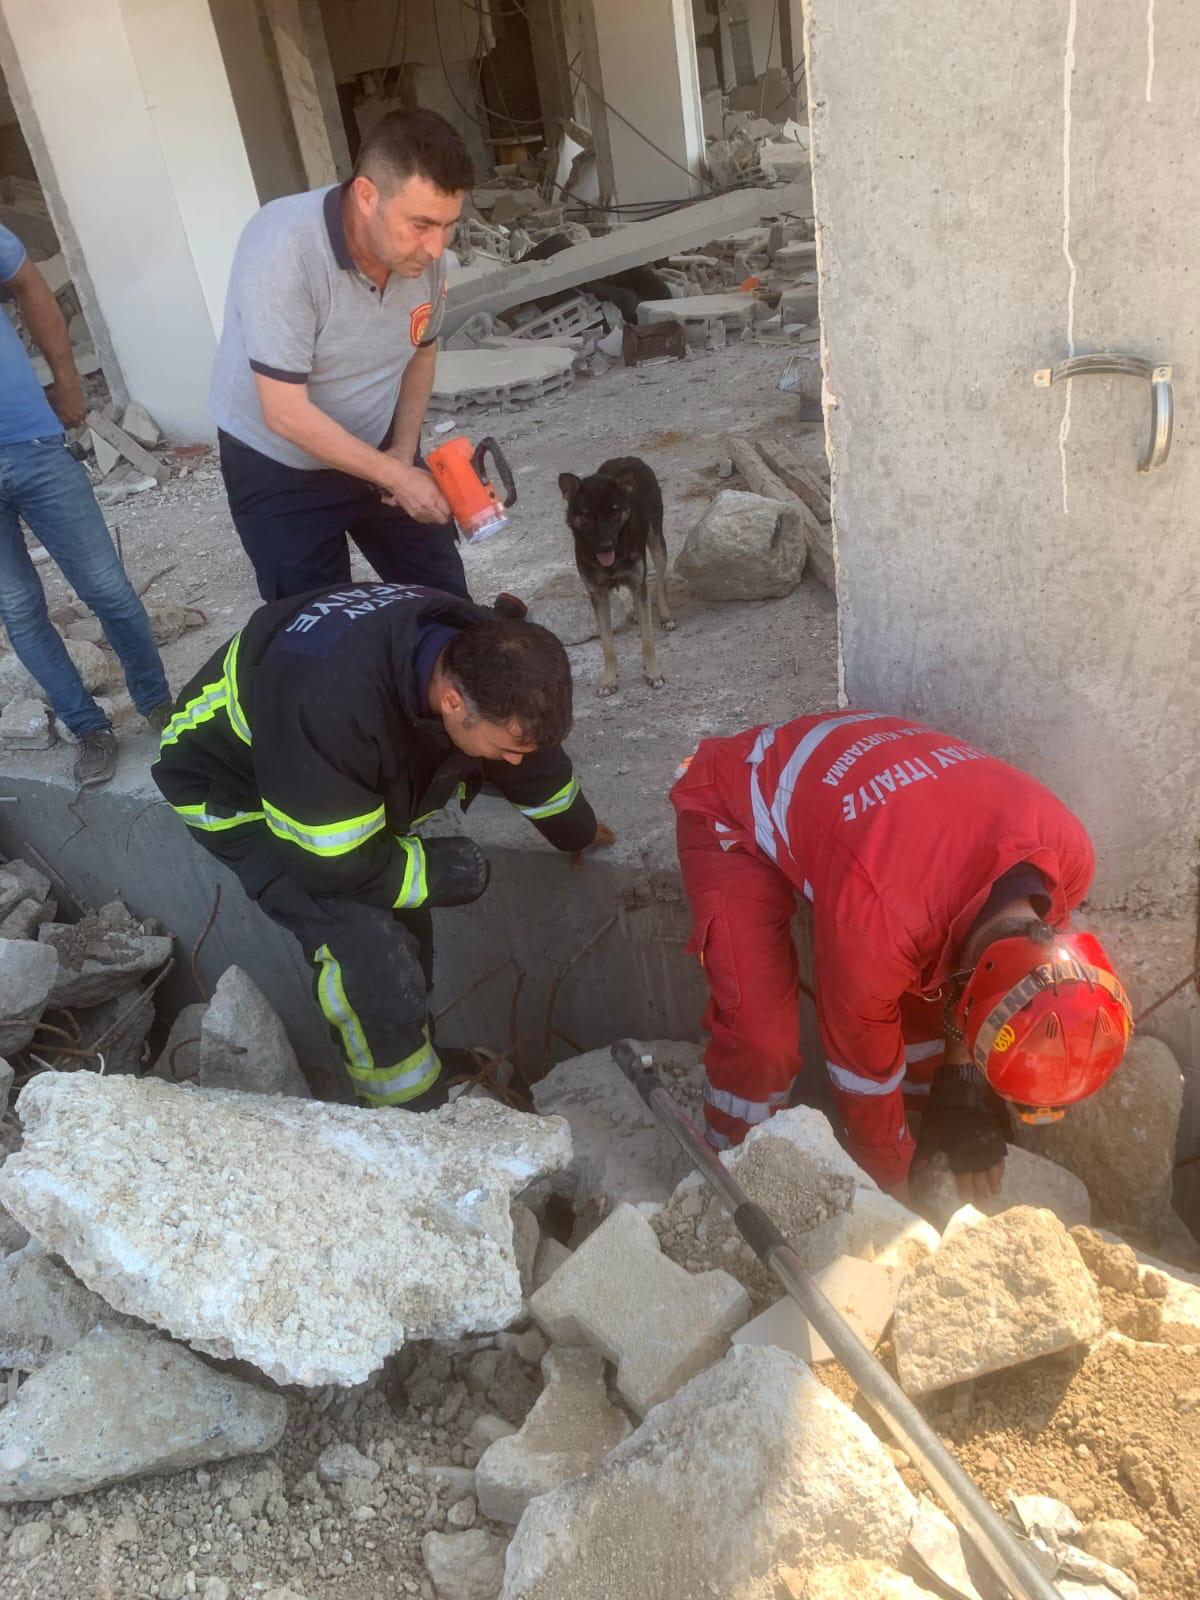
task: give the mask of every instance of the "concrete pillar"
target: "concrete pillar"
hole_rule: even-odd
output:
[[[691,0],[584,0],[585,39],[590,31],[586,13],[590,10],[595,42],[595,63],[584,57],[585,74],[603,100],[616,197],[619,204],[687,198],[706,189],[701,176],[705,146]],[[591,125],[595,135],[597,116],[593,113]],[[589,66],[600,75],[593,80]]]
[[[144,403],[170,437],[183,440],[210,436],[206,386],[221,320],[229,264],[240,229],[259,203],[206,0],[93,0],[83,8],[68,0],[0,0],[0,60],[110,383],[118,398],[129,394]]]
[[[1005,8],[971,7],[968,23],[959,0],[806,0],[806,32],[844,693],[849,705],[902,711],[948,729],[1034,772],[1085,820],[1097,849],[1097,873],[1085,920],[1102,927],[1143,1009],[1189,972],[1195,961],[1197,837],[1200,833],[1200,447],[1196,436],[1200,335],[1193,308],[1200,219],[1189,199],[1200,184],[1200,11],[1184,6],[1082,7],[1069,0],[1019,0]],[[1150,423],[1149,385],[1139,380],[1084,378],[1048,389],[1033,386],[1033,372],[1068,355],[1110,349],[1174,364],[1177,424],[1169,460],[1157,473],[1138,475]],[[1146,1023],[1198,1065],[1200,1010],[1191,986]],[[1200,1148],[1200,1089],[1191,1073],[1180,1154]],[[1200,1213],[1200,1166],[1185,1169],[1191,1215]]]
[[[300,154],[306,188],[324,187],[349,176],[351,165],[320,9],[315,0],[264,0],[265,12],[274,43],[282,85]]]

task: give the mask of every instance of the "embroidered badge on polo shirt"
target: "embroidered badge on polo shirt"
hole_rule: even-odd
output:
[[[410,319],[410,331],[411,341],[414,346],[419,346],[425,336],[428,329],[432,313],[432,302],[427,302],[413,309]]]

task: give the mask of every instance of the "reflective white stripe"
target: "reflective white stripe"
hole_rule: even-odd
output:
[[[902,1087],[902,1092],[906,1095],[914,1097],[927,1097],[931,1090],[931,1082],[914,1082],[906,1079]]]
[[[930,1059],[943,1053],[945,1045],[943,1040],[938,1039],[915,1044],[905,1044],[905,1058],[907,1063],[914,1063]]]
[[[799,742],[780,774],[769,812],[780,835],[790,852],[791,848],[787,822],[787,812],[798,777],[811,755],[830,733],[842,727],[888,717],[890,713],[871,713],[863,712],[837,717],[813,727]]]
[[[803,893],[810,903],[814,900],[814,892],[810,881],[805,879],[803,885]]]
[[[835,1086],[848,1093],[865,1096],[883,1096],[891,1093],[900,1086],[905,1077],[906,1065],[901,1065],[888,1079],[881,1081],[852,1071],[827,1059],[826,1065],[829,1076]]]
[[[733,831],[730,826],[719,821],[714,820],[713,825],[715,831],[720,834],[728,834]]]
[[[762,1102],[750,1100],[716,1088],[706,1081],[704,1088],[704,1100],[714,1108],[753,1125],[766,1121],[774,1110],[786,1105],[791,1091],[777,1091]]]
[[[761,790],[758,768],[766,753],[773,743],[778,729],[774,726],[768,726],[762,730],[748,759],[751,769],[750,786],[756,839],[760,847],[773,861],[777,861],[777,846],[771,823],[770,812]]]
[[[722,1151],[732,1148],[733,1143],[732,1139],[709,1126],[705,1131],[706,1140],[715,1150]]]
[[[385,1079],[378,1076],[357,1081],[357,1086],[364,1093],[376,1098],[391,1096],[407,1089],[418,1087],[439,1066],[439,1059],[431,1046],[426,1045],[416,1065]]]

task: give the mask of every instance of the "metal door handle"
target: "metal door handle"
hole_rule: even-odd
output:
[[[1173,428],[1173,401],[1172,368],[1170,364],[1155,364],[1147,358],[1108,352],[1076,356],[1052,366],[1036,370],[1032,379],[1038,387],[1049,387],[1059,381],[1093,374],[1101,376],[1122,375],[1145,379],[1150,382],[1152,407],[1150,437],[1146,452],[1138,466],[1139,473],[1148,473],[1165,464],[1170,448]]]

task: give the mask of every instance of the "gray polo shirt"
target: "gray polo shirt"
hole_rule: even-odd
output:
[[[372,447],[383,444],[392,422],[402,375],[415,349],[434,342],[443,317],[447,266],[441,257],[414,280],[390,275],[382,292],[356,267],[348,249],[341,213],[342,186],[277,198],[262,208],[244,228],[235,255],[228,288],[223,329],[210,387],[210,411],[218,427],[271,459],[297,468],[317,469],[325,463],[266,428],[258,399],[253,373],[306,386],[313,404]]]

